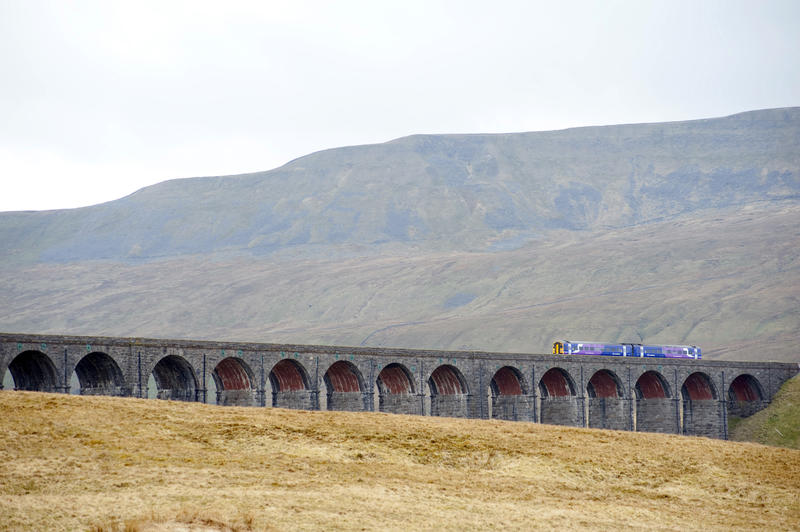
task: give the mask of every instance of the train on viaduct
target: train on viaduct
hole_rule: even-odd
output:
[[[376,411],[392,413],[510,420],[586,427],[695,435],[727,439],[729,415],[745,417],[767,406],[782,384],[800,371],[797,363],[750,362],[424,350],[229,342],[0,333],[0,374],[7,386],[20,390],[167,399],[229,405],[321,410]]]

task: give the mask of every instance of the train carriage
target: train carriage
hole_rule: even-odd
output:
[[[580,355],[638,357],[697,359],[701,359],[701,351],[699,347],[691,345],[649,345],[625,343],[616,344],[582,341],[558,341],[553,344],[553,354]]]

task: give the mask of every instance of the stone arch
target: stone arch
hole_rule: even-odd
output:
[[[679,421],[675,403],[672,399],[672,391],[666,379],[660,372],[653,370],[645,371],[637,380],[634,389],[634,393],[636,397],[635,430],[643,432],[674,433],[678,432]]]
[[[273,390],[282,392],[289,391],[307,390],[309,388],[308,383],[308,377],[304,367],[299,362],[289,359],[283,359],[276,364],[271,371],[269,376]]]
[[[390,363],[381,370],[376,380],[376,388],[378,392],[378,411],[385,412],[411,414],[418,414],[420,410],[420,404],[415,393],[414,380],[412,374],[404,365],[397,363]]]
[[[594,373],[587,383],[587,393],[590,398],[621,398],[624,396],[621,381],[613,371],[605,369],[601,369]]]
[[[700,372],[694,372],[685,379],[681,389],[681,394],[683,401],[683,432],[688,435],[707,436],[717,438],[721,437],[723,429],[720,417],[720,406],[716,400],[717,392],[711,379],[707,374]]]
[[[575,395],[575,387],[574,382],[568,372],[561,368],[556,367],[548,370],[541,378],[539,384],[539,389],[541,397],[546,398],[567,397]]]
[[[167,355],[159,360],[153,369],[152,374],[157,389],[156,398],[161,399],[187,401],[195,401],[197,397],[198,382],[194,370],[188,361],[179,355]]]
[[[49,356],[39,351],[29,350],[17,355],[8,366],[8,370],[14,382],[14,390],[53,392],[58,391],[58,384],[57,373],[55,365]]]
[[[731,383],[728,389],[728,413],[730,416],[743,417],[747,417],[762,409],[768,404],[765,399],[763,388],[758,380],[753,376],[749,374],[740,374]]]
[[[510,366],[504,366],[497,370],[491,378],[489,386],[490,390],[489,401],[489,418],[500,419],[516,421],[530,419],[531,410],[528,386],[519,370]]]
[[[732,381],[728,391],[728,396],[729,400],[738,402],[751,401],[764,401],[764,396],[763,389],[758,380],[750,374],[741,374]]]
[[[617,430],[628,430],[630,426],[630,416],[624,396],[623,387],[619,378],[612,370],[602,369],[595,372],[589,380],[586,387],[587,395],[587,406],[588,426],[592,428],[599,428]]]
[[[106,395],[117,396],[126,395],[124,388],[125,384],[123,374],[119,366],[113,358],[106,353],[96,351],[88,354],[81,358],[74,370],[77,377],[79,395]]]
[[[460,371],[455,366],[446,364],[438,367],[434,370],[428,380],[428,386],[430,390],[431,402],[431,415],[449,417],[467,417],[467,397],[468,391],[465,379]]]
[[[275,364],[270,372],[269,377],[272,390],[272,405],[276,407],[296,409],[311,409],[315,407],[312,400],[310,382],[307,371],[299,361],[288,359],[283,359]]]
[[[659,372],[651,370],[642,374],[637,380],[635,387],[635,391],[637,399],[643,399],[647,400],[654,399],[664,399],[672,397],[668,382]]]
[[[331,365],[324,375],[324,382],[327,389],[327,410],[360,411],[368,410],[365,406],[364,383],[361,373],[355,365],[348,361],[340,360]]]
[[[527,386],[521,373],[518,369],[510,366],[504,366],[496,371],[491,380],[490,384],[494,396],[505,395],[522,395],[527,393]]]
[[[684,401],[690,400],[694,401],[701,400],[712,400],[717,398],[717,394],[716,389],[711,379],[707,374],[700,372],[694,372],[687,377],[682,386],[681,391],[682,397]]]
[[[216,404],[221,405],[251,406],[255,405],[255,376],[251,368],[243,359],[236,357],[227,357],[220,361],[211,373],[216,389]]]
[[[545,372],[539,382],[541,423],[571,426],[577,426],[581,424],[581,417],[575,392],[576,388],[574,381],[566,370],[556,367]]]

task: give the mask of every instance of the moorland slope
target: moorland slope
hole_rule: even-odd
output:
[[[0,240],[5,251],[0,260],[57,262],[105,259],[122,260],[239,251],[257,255],[289,250],[308,256],[327,256],[333,247],[385,247],[413,244],[435,251],[479,251],[514,247],[549,230],[595,230],[637,225],[706,209],[800,197],[800,107],[749,112],[722,118],[681,122],[577,128],[560,131],[488,135],[416,135],[381,144],[331,149],[306,156],[273,170],[246,175],[172,180],[148,187],[122,199],[86,208],[57,211],[0,213]]]
[[[579,128],[561,131],[496,135],[418,135],[376,145],[333,149],[303,157],[275,170],[248,175],[173,180],[141,190],[125,198],[89,208],[59,211],[0,213],[0,331],[189,338],[528,352],[546,352],[554,339],[700,344],[708,358],[797,361],[794,342],[800,331],[800,107],[749,112],[724,118],[668,123]]]
[[[800,329],[800,204],[751,206],[619,230],[577,234],[569,232],[511,251],[488,253],[432,253],[327,259],[281,260],[247,257],[216,258],[201,256],[134,264],[94,261],[0,269],[0,328],[7,331],[278,342],[546,353],[554,339],[598,339],[698,344],[706,357],[745,360],[799,361],[795,345]]]
[[[371,414],[226,407],[147,400],[0,391],[0,516],[0,530],[143,530],[428,529],[457,530],[502,529],[794,530],[800,520],[800,451],[702,438],[570,428],[522,423]]]

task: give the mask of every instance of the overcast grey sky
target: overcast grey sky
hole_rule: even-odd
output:
[[[468,133],[534,131],[589,125],[681,120],[719,116],[755,109],[800,105],[800,0],[709,1],[412,1],[261,2],[83,1],[0,0],[0,211],[76,207],[116,199],[142,187],[171,178],[231,174],[270,169],[317,150],[355,144],[378,143],[414,133]]]

